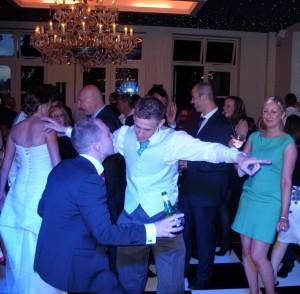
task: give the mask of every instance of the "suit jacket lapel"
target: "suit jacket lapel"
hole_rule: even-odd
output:
[[[211,128],[211,125],[213,125],[215,121],[218,117],[220,115],[220,111],[218,109],[208,120],[198,134],[197,137],[198,138],[200,139],[208,133],[206,132],[210,132]]]
[[[85,166],[91,170],[91,172],[97,173],[97,171],[95,167],[90,161],[83,157],[79,155],[74,159],[80,163],[80,164]]]

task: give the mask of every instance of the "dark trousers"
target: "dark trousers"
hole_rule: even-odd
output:
[[[209,282],[212,276],[212,272],[213,268],[215,252],[215,222],[218,206],[193,206],[187,201],[180,201],[179,209],[185,214],[185,228],[183,234],[184,239],[186,247],[186,257],[185,261],[186,273],[189,266],[191,257],[193,241],[193,236],[196,235],[198,262],[197,273],[195,279],[194,277],[194,282],[199,283],[199,284]]]
[[[222,239],[221,238],[220,244],[221,248],[225,249],[229,249],[231,246],[231,228],[232,218],[230,214],[229,206],[231,203],[230,201],[231,191],[228,191],[227,196],[226,202],[220,206],[219,205],[217,217],[219,221],[219,225]]]
[[[155,261],[158,283],[156,294],[184,294],[184,266],[185,248],[182,233],[173,238],[157,238],[156,244],[143,246],[128,246],[118,247],[117,263],[119,278],[121,283],[128,293],[133,294],[141,294],[144,290],[147,280],[148,263],[150,251],[152,251]],[[120,216],[118,223],[128,223],[132,222],[137,223],[151,223],[164,218],[164,212],[158,214],[152,217],[148,216],[143,209],[139,206],[134,212],[129,215],[124,210]]]
[[[282,261],[283,265],[285,265],[291,271],[294,266],[295,257],[294,250],[294,244],[289,244],[286,251]]]

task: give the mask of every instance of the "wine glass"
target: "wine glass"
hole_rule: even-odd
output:
[[[234,146],[234,147],[238,149],[242,147],[242,146],[246,140],[246,136],[237,134],[233,137],[232,138],[232,142]]]

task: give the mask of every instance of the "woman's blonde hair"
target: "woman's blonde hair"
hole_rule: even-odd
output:
[[[283,113],[285,112],[283,100],[280,98],[276,96],[271,96],[273,97],[266,98],[264,104],[264,105],[266,104],[273,103],[273,102],[277,104],[281,112]]]

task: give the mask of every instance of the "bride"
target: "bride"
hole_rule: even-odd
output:
[[[60,160],[56,136],[55,132],[44,133],[45,123],[39,117],[47,116],[51,106],[50,98],[45,93],[42,89],[38,88],[30,91],[26,94],[24,111],[28,118],[14,126],[11,130],[7,140],[4,159],[0,177],[0,203],[4,203],[0,218],[0,230],[7,252],[7,263],[6,276],[8,293],[21,294],[56,293],[55,290],[41,280],[37,273],[33,272],[33,265],[36,243],[41,223],[41,219],[37,213],[37,207],[46,183],[48,175],[51,170]],[[15,181],[14,181],[6,197],[5,187],[8,178],[8,174],[14,158],[16,152],[20,162]]]

